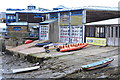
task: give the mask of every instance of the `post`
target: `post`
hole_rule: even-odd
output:
[[[1,44],[0,49],[0,53],[5,52],[6,47],[5,46],[5,42],[3,38],[0,38],[0,46]]]

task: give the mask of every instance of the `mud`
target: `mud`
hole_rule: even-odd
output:
[[[42,63],[29,63],[27,60],[21,59],[13,55],[9,55],[5,54],[1,55],[2,59],[2,68],[3,72],[2,77],[4,78],[8,78],[12,79],[17,78],[117,78],[119,77],[120,79],[120,75],[119,68],[120,70],[119,62],[120,62],[118,58],[119,54],[118,53],[118,48],[115,48],[101,47],[103,48],[95,46],[88,48],[84,48],[84,49],[78,52],[79,51],[75,51],[75,54],[69,55],[58,57],[43,61]],[[91,71],[81,71],[80,68],[81,70],[80,66],[97,61],[101,60],[108,57],[111,57],[115,59],[113,63],[106,67],[99,69]],[[33,71],[29,72],[22,73],[12,74],[9,73],[11,69],[14,69],[23,68],[35,66],[36,65],[40,65],[40,69],[38,70]],[[104,52],[100,53],[97,50],[105,50],[108,49],[109,51]],[[96,51],[94,50],[92,50],[96,48]],[[110,48],[111,50],[109,50]],[[92,53],[89,53],[90,52]]]

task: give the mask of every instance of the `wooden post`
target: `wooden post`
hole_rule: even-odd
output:
[[[0,52],[2,52],[0,53],[5,52],[6,47],[5,46],[5,42],[3,38],[0,38],[0,43],[1,47],[0,45]]]

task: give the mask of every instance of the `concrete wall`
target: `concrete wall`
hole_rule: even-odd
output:
[[[52,42],[58,42],[59,40],[59,29],[58,22],[56,21],[53,23],[49,24],[49,40]]]
[[[29,33],[28,32],[24,33],[16,32],[10,32],[6,35],[8,35],[8,37],[17,38],[22,38],[30,36],[29,35]]]
[[[14,47],[20,45],[24,43],[25,39],[19,38],[8,38],[10,39],[5,39],[5,45],[8,46],[13,46]]]

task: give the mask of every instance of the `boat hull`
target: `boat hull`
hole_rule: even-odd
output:
[[[83,70],[94,70],[99,68],[102,68],[108,66],[114,59],[112,59],[106,62],[104,62],[104,61],[102,62],[102,61],[97,62],[92,64],[88,64],[88,65],[83,65],[87,67],[81,67]],[[103,63],[103,64],[99,64],[99,62]],[[93,65],[93,66],[89,66],[89,65]],[[96,65],[93,65],[93,64],[96,64]],[[87,66],[89,66],[88,68]],[[97,64],[98,63],[98,64]]]
[[[26,40],[25,43],[26,44],[32,43],[34,41],[32,40]]]
[[[51,44],[53,42],[48,42],[44,43],[38,43],[34,46],[39,47],[43,47],[45,45]]]
[[[82,68],[83,70],[88,71],[97,69],[102,68],[108,66],[108,64],[105,64],[97,66],[86,68]]]

